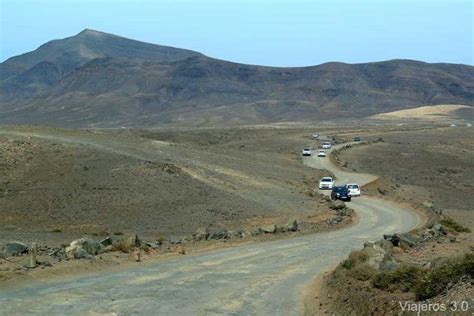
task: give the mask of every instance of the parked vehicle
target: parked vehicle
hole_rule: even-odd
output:
[[[305,156],[311,156],[312,154],[311,150],[309,148],[305,148],[304,150],[303,148],[302,155]]]
[[[360,188],[358,184],[354,183],[349,183],[351,184],[347,184],[346,186],[351,194],[351,196],[360,196],[361,194]]]
[[[347,187],[345,186],[334,186],[332,189],[331,195],[331,199],[334,200],[340,199],[341,200],[350,202],[351,200],[351,194]]]
[[[332,146],[330,142],[324,142],[322,146],[323,149],[330,149]]]
[[[334,185],[334,181],[332,177],[322,177],[319,183],[319,189],[332,189]]]
[[[361,140],[360,136],[355,136],[354,138],[354,142],[360,142]]]
[[[318,155],[316,156],[321,157],[326,157],[326,151],[324,150],[319,150]]]

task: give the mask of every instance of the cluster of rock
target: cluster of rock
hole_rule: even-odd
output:
[[[294,232],[298,231],[298,222],[295,220],[291,222],[283,225],[273,224],[259,227],[252,231],[246,231],[242,230],[232,231],[225,228],[202,228],[197,230],[192,236],[183,238],[178,238],[172,237],[168,240],[170,244],[182,244],[188,241],[220,240],[224,241],[232,239],[240,239],[245,238],[251,236],[256,236],[264,234],[276,234],[281,233]]]
[[[330,201],[331,205],[329,207],[335,211],[336,211],[336,216],[333,218],[326,220],[326,224],[331,225],[329,226],[334,225],[341,223],[344,219],[345,218],[352,215],[354,211],[346,206],[344,202],[339,200],[335,200],[337,201]]]
[[[429,241],[444,242],[456,242],[456,237],[450,234],[448,229],[440,223],[435,223],[417,233],[409,233],[388,235],[384,235],[384,240],[391,242],[395,246],[406,248],[413,248],[418,249],[425,243]]]
[[[92,258],[96,255],[103,253],[117,250],[124,252],[129,252],[135,249],[140,248],[144,245],[137,235],[129,235],[131,236],[119,237],[115,237],[109,236],[100,241],[88,238],[82,238],[72,241],[70,245],[64,249],[67,258],[72,259]]]

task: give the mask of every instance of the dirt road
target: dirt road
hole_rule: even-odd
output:
[[[421,219],[412,211],[379,199],[361,197],[353,200],[349,205],[357,211],[359,219],[358,224],[343,230],[288,239],[242,246],[156,262],[119,272],[103,272],[99,274],[60,281],[38,283],[17,290],[0,289],[0,315],[25,314],[89,314],[93,315],[114,313],[125,315],[131,314],[160,315],[232,314],[285,315],[301,313],[300,294],[305,285],[330,266],[340,262],[352,249],[360,247],[364,241],[379,239],[384,234],[411,230]],[[328,169],[336,175],[338,181],[365,183],[373,180],[375,176],[341,172],[330,163],[328,158],[320,159],[311,157],[303,161],[309,166]]]

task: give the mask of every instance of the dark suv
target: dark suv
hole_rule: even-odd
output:
[[[351,194],[347,187],[345,186],[334,186],[331,193],[331,199],[334,200],[335,200],[339,199],[345,201],[351,201]]]

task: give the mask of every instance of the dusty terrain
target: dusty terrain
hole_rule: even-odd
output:
[[[298,160],[300,148],[308,141],[299,132],[274,131],[270,133],[244,130],[235,132],[217,131],[197,133],[176,133],[126,132],[119,133],[83,131],[66,131],[36,128],[22,128],[12,133],[0,133],[1,167],[2,181],[0,185],[3,216],[1,220],[3,238],[39,233],[51,238],[68,234],[130,232],[149,234],[179,235],[194,232],[197,228],[215,225],[242,225],[258,216],[275,217],[283,215],[307,215],[318,211],[314,198],[305,194],[305,190],[312,189],[319,176],[318,171],[303,167]]]
[[[310,280],[338,262],[352,249],[365,241],[374,240],[386,233],[405,232],[421,224],[421,217],[405,206],[370,197],[360,197],[347,204],[358,213],[359,222],[345,229],[261,243],[253,243],[225,249],[193,254],[167,260],[152,261],[147,264],[135,263],[133,267],[79,277],[47,281],[37,278],[26,286],[3,290],[0,302],[5,312],[52,314],[59,314],[66,310],[72,314],[93,313],[128,313],[193,314],[256,314],[273,315],[277,314],[294,315],[301,313],[301,291]],[[341,171],[323,159],[315,157],[306,157],[303,162],[315,169],[330,168],[323,173],[334,173],[339,181],[359,181],[363,183],[373,180],[376,176]],[[25,298],[32,303],[24,305]]]
[[[67,264],[62,256],[48,256],[78,238],[84,237],[101,240],[107,237],[124,238],[136,234],[145,242],[152,242],[157,251],[151,251],[150,258],[173,252],[176,244],[186,241],[187,252],[198,249],[279,238],[340,228],[353,222],[352,212],[340,218],[341,222],[328,222],[339,216],[329,202],[315,192],[316,184],[323,171],[302,166],[300,154],[301,148],[313,143],[308,130],[300,128],[269,128],[174,130],[67,130],[33,126],[27,127],[5,127],[0,130],[0,170],[2,178],[0,185],[0,199],[3,215],[0,219],[0,245],[13,240],[30,245],[33,241],[39,245],[39,261],[46,265],[45,273],[26,269],[27,257],[13,258],[12,262],[0,261],[0,275],[2,280],[18,279],[23,274],[45,276],[51,268],[49,264],[60,264],[52,274],[61,274],[72,269],[78,273],[84,270],[100,268],[101,264]],[[274,225],[286,226],[296,220],[298,224],[297,233],[258,235],[258,228]],[[213,231],[228,230],[229,237],[223,236],[209,242],[196,240],[196,231],[205,229]],[[100,255],[108,265],[119,264],[130,260],[130,256],[113,253]],[[326,128],[330,134],[333,128]]]
[[[410,109],[394,111],[392,112],[383,113],[372,116],[373,119],[386,120],[422,120],[435,122],[440,121],[453,120],[457,118],[459,110],[463,111],[472,110],[470,107],[464,105],[447,104],[441,105],[423,106]]]
[[[428,239],[413,246],[402,245],[389,250],[390,254],[402,267],[391,273],[385,271],[385,276],[396,276],[392,281],[391,287],[399,290],[391,290],[387,287],[375,287],[384,274],[373,269],[362,255],[355,253],[322,280],[322,286],[313,285],[309,308],[310,312],[324,313],[329,311],[347,315],[363,313],[376,314],[398,314],[402,311],[398,302],[445,304],[451,313],[454,304],[465,304],[474,309],[474,289],[472,285],[472,256],[468,261],[471,266],[466,274],[462,274],[458,268],[452,269],[445,265],[454,260],[455,264],[459,264],[465,254],[472,254],[474,250],[474,236],[472,232],[474,228],[473,172],[474,168],[474,130],[468,127],[449,128],[403,132],[373,133],[365,134],[366,139],[383,138],[380,142],[357,146],[338,152],[339,165],[346,169],[378,174],[383,176],[363,189],[367,194],[409,204],[413,207],[423,209],[439,217],[436,221],[443,225],[443,233],[434,238],[427,234],[433,226],[413,232],[412,236],[423,236]],[[415,279],[416,275],[409,276],[409,271],[416,271],[411,273],[427,273],[426,278],[442,270],[434,284],[440,286],[452,274],[452,279],[440,293],[428,299],[420,299],[419,294],[431,290],[430,285],[412,285],[410,280]],[[453,219],[460,227],[452,225],[449,219]],[[436,315],[432,310],[421,314]],[[413,267],[405,271],[403,267]]]

